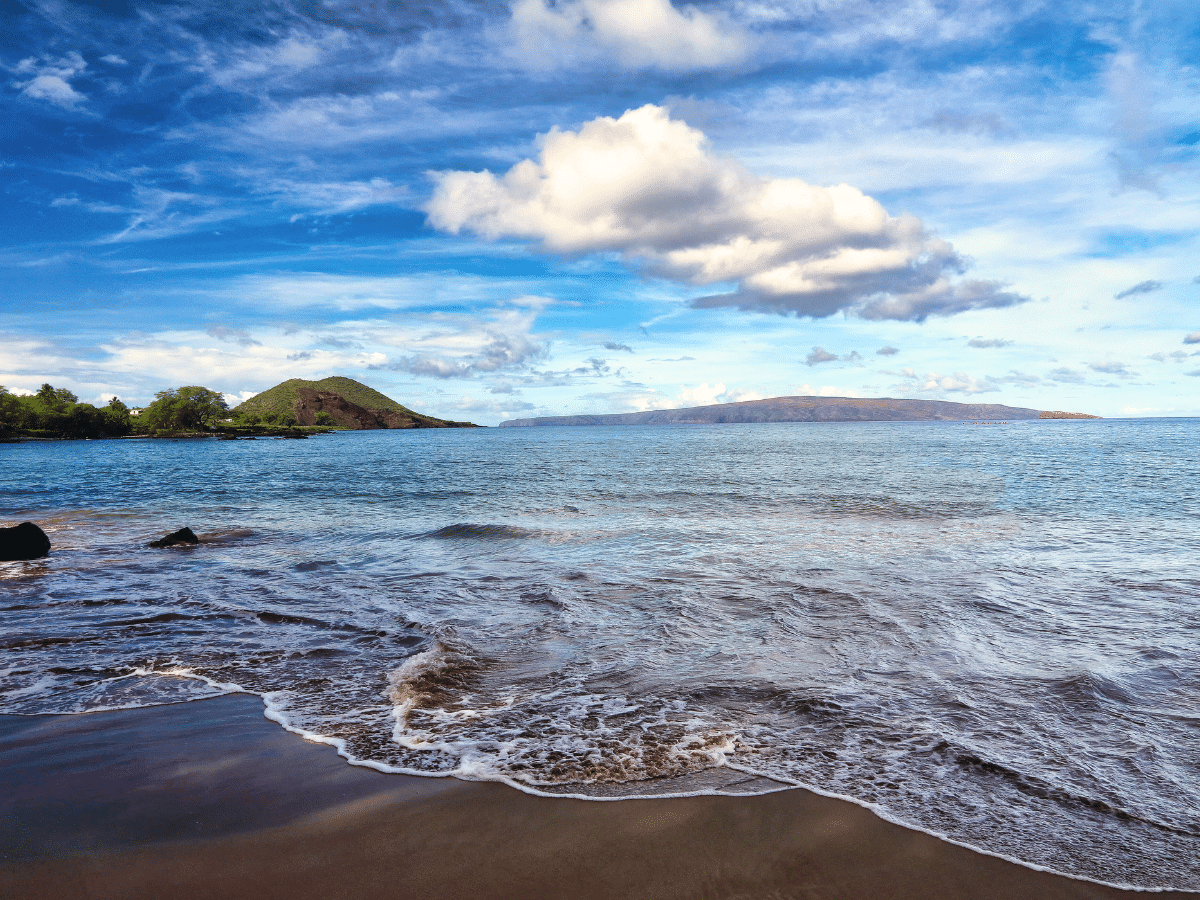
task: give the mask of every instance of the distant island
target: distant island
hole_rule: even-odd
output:
[[[250,398],[231,411],[235,421],[247,421],[257,417],[258,421],[282,421],[304,426],[320,425],[345,428],[349,430],[480,427],[473,423],[445,420],[423,415],[407,408],[383,394],[348,377],[333,376],[317,381],[290,379]]]
[[[746,423],[814,422],[1019,420],[1042,419],[1096,419],[1101,417],[1080,413],[1040,410],[993,404],[974,404],[945,401],[873,398],[794,396],[676,409],[605,415],[577,415],[515,419],[502,422],[500,427],[649,425],[692,425]]]

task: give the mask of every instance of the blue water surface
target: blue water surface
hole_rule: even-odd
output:
[[[888,818],[1030,864],[1114,884],[1200,890],[1200,419],[1009,422],[1005,423],[865,423],[345,432],[304,440],[44,442],[0,445],[0,513],[7,524],[37,520],[55,544],[47,560],[0,564],[0,713],[64,713],[182,701],[238,689],[263,695],[270,715],[294,729],[337,742],[346,756],[390,770],[506,781],[525,790],[606,798],[694,792],[749,793],[799,784],[871,805]],[[194,548],[150,549],[146,543],[187,524],[203,539]]]

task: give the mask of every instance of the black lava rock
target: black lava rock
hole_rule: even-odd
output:
[[[39,526],[31,522],[24,522],[16,526],[7,528],[0,528],[0,561],[28,560],[47,556],[51,548],[51,542]]]
[[[149,546],[155,548],[161,548],[179,545],[194,545],[199,542],[197,537],[189,527],[185,527],[154,541],[150,542]]]

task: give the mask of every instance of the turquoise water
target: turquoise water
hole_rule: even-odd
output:
[[[0,445],[0,517],[41,522],[55,546],[48,560],[0,564],[0,713],[63,713],[174,702],[240,689],[263,695],[267,714],[291,728],[335,742],[349,758],[390,770],[506,781],[525,790],[606,798],[696,792],[748,793],[801,785],[868,804],[888,818],[1024,863],[1118,885],[1200,888],[1200,419],[1009,423],[864,423],[338,433],[302,441],[111,441]],[[152,550],[145,543],[187,524],[204,538],[196,548]]]

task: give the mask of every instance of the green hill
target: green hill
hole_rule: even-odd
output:
[[[384,410],[413,414],[412,411],[378,391],[344,376],[332,376],[318,381],[290,379],[247,400],[233,410],[234,414],[251,413],[259,415],[292,413],[297,400],[297,389],[302,388],[335,393],[352,403],[365,409]]]
[[[420,414],[365,385],[344,376],[332,376],[318,381],[290,379],[247,400],[231,411],[234,416],[253,415],[263,417],[289,416],[303,425],[313,425],[319,413],[328,413],[338,425],[352,429],[399,428],[477,427],[469,423],[448,421]]]

